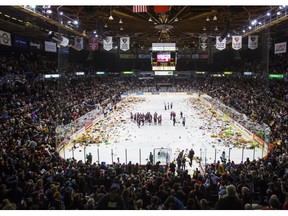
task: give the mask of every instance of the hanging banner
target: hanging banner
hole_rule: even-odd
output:
[[[40,44],[42,43],[38,40],[34,39],[29,39],[30,43],[29,42],[30,48],[31,49],[39,49],[37,50],[43,49],[43,44]]]
[[[208,40],[208,36],[207,35],[203,35],[199,37],[200,41],[200,47],[203,51],[207,51],[206,50],[208,46],[208,42],[207,44]]]
[[[221,50],[225,49],[226,47],[226,38],[225,38],[221,40],[220,39],[221,37],[220,36],[216,36],[216,49]]]
[[[232,48],[236,50],[238,50],[242,48],[242,36],[232,36]]]
[[[14,47],[23,48],[27,48],[27,39],[19,36],[14,36]]]
[[[45,41],[45,51],[48,52],[57,52],[56,43],[48,41]]]
[[[90,37],[89,40],[89,49],[90,51],[94,51],[98,50],[98,38],[94,37]]]
[[[3,31],[0,30],[0,44],[2,45],[11,46],[11,34],[7,32]]]
[[[58,50],[59,55],[65,56],[69,55],[69,47],[64,47],[60,46]]]
[[[248,38],[248,48],[252,49],[253,50],[257,48],[258,48],[258,36],[256,35],[250,35]]]
[[[108,36],[104,39],[103,40],[103,49],[107,51],[110,51],[113,47],[113,41],[112,36]]]
[[[274,46],[274,52],[275,54],[286,53],[287,46],[287,42],[284,42],[280,43],[276,43]]]
[[[130,38],[128,37],[120,37],[120,49],[124,51],[125,51],[129,50]]]
[[[83,37],[75,37],[74,41],[74,45],[71,47],[79,51],[83,49]]]
[[[172,6],[165,6],[161,5],[163,6],[154,6],[154,12],[157,13],[164,13],[170,11],[171,7]]]

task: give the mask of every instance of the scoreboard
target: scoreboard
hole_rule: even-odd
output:
[[[151,60],[152,70],[161,71],[161,70],[168,71],[172,71],[176,70],[177,57],[176,50],[176,44],[174,43],[153,43],[152,46]]]

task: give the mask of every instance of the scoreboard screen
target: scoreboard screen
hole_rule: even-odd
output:
[[[176,66],[176,52],[170,51],[153,51],[152,54],[151,62],[152,66],[152,70],[175,70]]]

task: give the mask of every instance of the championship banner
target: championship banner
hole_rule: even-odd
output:
[[[256,35],[250,35],[248,38],[248,48],[252,49],[253,50],[257,48],[258,48],[258,36]]]
[[[11,46],[11,34],[7,32],[3,31],[0,30],[0,44],[8,46]]]
[[[48,52],[57,52],[56,43],[47,41],[45,41],[45,51]]]
[[[125,51],[129,50],[130,44],[130,38],[128,37],[120,37],[120,49],[124,51]]]
[[[27,39],[19,36],[14,36],[14,47],[23,48],[27,48]]]
[[[236,50],[238,50],[242,48],[242,36],[232,36],[232,48]]]
[[[203,51],[207,51],[206,50],[208,46],[207,41],[208,43],[208,36],[207,35],[203,35],[199,37],[200,43],[200,47]]]
[[[107,37],[103,39],[103,49],[107,51],[110,51],[113,47],[113,41],[112,36],[107,36]]]
[[[83,37],[75,37],[74,41],[74,45],[71,47],[79,51],[83,49]]]
[[[274,46],[274,52],[275,54],[286,53],[287,46],[287,42],[284,42],[280,43],[276,43]]]
[[[94,51],[98,50],[98,38],[94,37],[90,37],[89,40],[89,49],[90,51]]]
[[[39,40],[31,39],[30,40],[30,44],[29,42],[30,48],[31,49],[36,49],[40,50],[43,46]]]
[[[221,40],[220,39],[221,37],[220,36],[216,36],[216,49],[221,50],[225,49],[226,47],[226,38],[225,38]]]

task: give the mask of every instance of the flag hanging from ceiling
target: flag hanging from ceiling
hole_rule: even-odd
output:
[[[103,49],[107,51],[110,51],[113,47],[113,43],[112,36],[107,36],[107,37],[103,39]]]
[[[207,51],[206,50],[208,46],[208,36],[206,35],[202,35],[199,37],[200,43],[200,47],[203,51]]]
[[[98,49],[98,42],[99,42],[97,37],[90,37],[89,40],[89,46],[88,50],[93,51],[99,50]]]
[[[250,35],[248,38],[248,48],[249,48],[253,50],[257,48],[258,48],[258,36],[254,35]]]
[[[133,12],[136,13],[147,12],[147,6],[143,5],[136,5],[138,6],[133,6]]]
[[[281,42],[283,43],[278,43],[274,44],[274,54],[286,53],[287,49],[287,42]]]
[[[216,49],[221,50],[225,49],[226,47],[226,38],[222,39],[221,38],[220,36],[216,36]]]
[[[130,44],[130,38],[128,37],[120,37],[120,49],[124,51],[125,51],[129,50]]]
[[[242,36],[232,36],[232,48],[236,50],[238,50],[242,48]]]
[[[71,47],[79,51],[83,49],[83,37],[75,37],[74,41],[74,45],[72,46]]]
[[[154,12],[157,13],[164,13],[170,11],[170,8],[172,7],[168,6],[154,6]]]

